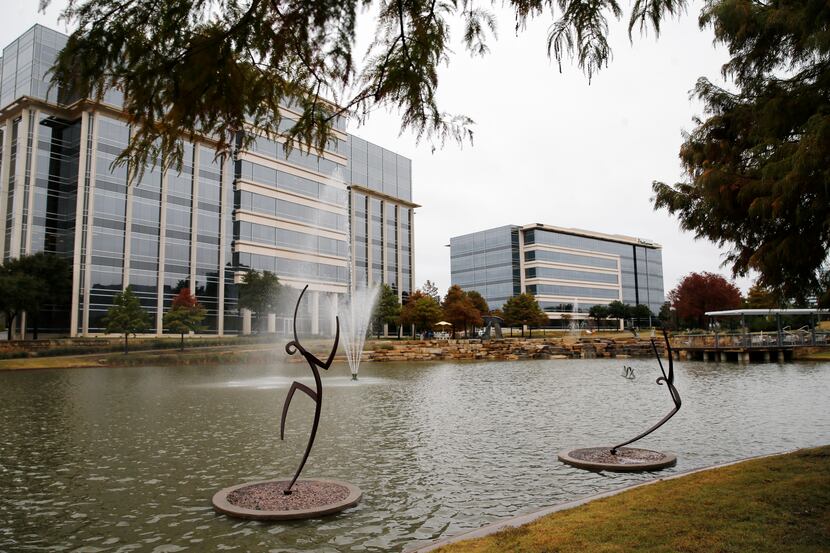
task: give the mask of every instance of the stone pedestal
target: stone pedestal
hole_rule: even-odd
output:
[[[236,518],[260,520],[294,520],[315,518],[340,512],[358,503],[362,496],[362,491],[351,483],[330,479],[307,479],[298,480],[292,489],[291,494],[285,494],[284,489],[290,483],[290,479],[282,479],[244,483],[221,490],[213,496],[212,503],[216,511]]]
[[[559,460],[570,465],[587,470],[621,472],[636,472],[657,470],[675,465],[677,460],[675,454],[637,448],[620,447],[615,454],[612,454],[609,447],[582,448],[563,452],[558,455]]]

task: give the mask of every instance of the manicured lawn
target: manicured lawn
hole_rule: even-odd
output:
[[[509,553],[626,552],[830,552],[830,445],[779,456],[754,460],[643,487],[568,510],[549,515],[525,526],[511,529],[483,538],[446,546],[438,550],[444,553],[477,552]]]
[[[133,350],[127,355],[117,352],[104,352],[97,354],[54,356],[6,359],[0,360],[0,370],[59,369],[66,368],[135,366],[148,365],[182,365],[207,364],[227,362],[236,363],[261,361],[269,359],[274,355],[284,356],[282,349],[273,344],[244,344],[236,346],[218,346],[198,347],[198,343],[192,344],[182,352],[175,349],[156,350],[152,351]]]

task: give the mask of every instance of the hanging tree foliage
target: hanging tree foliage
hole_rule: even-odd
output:
[[[759,272],[759,285],[775,290],[779,296],[801,299],[816,294],[827,303],[827,264],[830,247],[830,32],[830,4],[822,0],[780,0],[772,2],[753,2],[746,0],[708,1],[700,17],[700,26],[713,26],[717,42],[727,47],[731,56],[722,73],[734,83],[734,89],[720,88],[705,78],[699,79],[693,93],[704,103],[707,119],[696,121],[697,127],[687,136],[679,154],[689,180],[672,186],[655,181],[655,208],[664,208],[678,216],[682,227],[730,249],[726,260],[735,275],[746,275],[751,269]]]
[[[109,88],[117,87],[125,94],[125,107],[134,130],[127,150],[118,158],[135,173],[159,158],[165,167],[181,166],[182,140],[199,132],[218,139],[217,152],[231,151],[234,133],[251,123],[269,135],[286,134],[288,150],[298,142],[320,149],[331,139],[331,127],[339,116],[348,113],[362,120],[375,107],[393,107],[401,113],[401,128],[436,145],[448,140],[472,140],[472,118],[444,112],[437,103],[439,65],[449,63],[453,47],[450,28],[461,22],[463,47],[472,55],[486,55],[496,31],[496,19],[485,3],[468,0],[314,0],[69,0],[62,18],[78,25],[56,63],[55,79],[80,96],[100,99]],[[617,0],[510,0],[516,33],[530,20],[544,15],[553,19],[548,38],[547,51],[560,65],[564,58],[572,58],[589,77],[609,62],[608,17],[619,19],[624,14]],[[658,31],[661,17],[681,11],[685,0],[634,0],[628,31],[650,25]],[[365,56],[354,55],[358,10],[377,10],[375,36]],[[294,104],[302,114],[288,129],[281,130],[279,106]],[[43,10],[52,0],[40,0]]]

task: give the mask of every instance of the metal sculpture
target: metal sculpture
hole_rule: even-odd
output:
[[[627,379],[633,380],[635,377],[634,369],[632,367],[628,366],[623,366],[623,372],[622,376]]]
[[[340,330],[339,320],[336,316],[336,334],[333,347],[325,363],[321,361],[314,355],[306,350],[301,344],[297,335],[297,316],[300,303],[308,285],[305,285],[297,301],[293,319],[294,340],[285,345],[285,352],[290,355],[300,352],[309,364],[315,380],[316,391],[297,381],[293,382],[287,396],[283,407],[280,431],[280,437],[283,441],[286,416],[295,391],[300,390],[307,394],[315,403],[315,413],[312,428],[303,458],[293,478],[287,488],[282,491],[286,495],[290,495],[294,486],[307,460],[313,445],[320,419],[322,402],[322,384],[318,367],[327,370],[331,365],[338,347]]]
[[[675,405],[674,409],[668,413],[665,417],[656,424],[644,432],[629,440],[612,447],[610,451],[613,455],[617,455],[617,450],[622,447],[630,444],[648,435],[653,432],[664,424],[678,412],[681,406],[681,399],[677,390],[674,385],[674,380],[673,357],[667,331],[663,328],[663,333],[666,344],[669,362],[669,371],[667,375],[660,357],[654,339],[651,339],[652,347],[660,367],[663,376],[656,379],[657,384],[661,385],[665,382],[671,397]]]

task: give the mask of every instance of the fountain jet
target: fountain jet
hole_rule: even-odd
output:
[[[378,295],[379,286],[372,287],[362,287],[355,290],[347,300],[341,302],[338,308],[338,315],[342,325],[343,333],[342,340],[353,381],[357,379],[363,349],[371,318]]]

